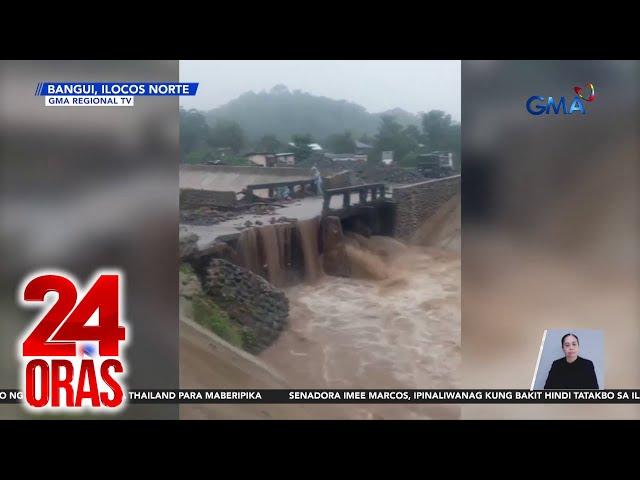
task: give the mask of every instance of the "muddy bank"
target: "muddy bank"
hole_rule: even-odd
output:
[[[233,207],[205,206],[199,206],[191,208],[185,208],[181,206],[180,213],[180,223],[187,225],[206,226],[216,225],[230,220],[234,220],[247,215],[261,216],[273,214],[281,204],[260,204],[256,205],[244,204],[239,204]]]

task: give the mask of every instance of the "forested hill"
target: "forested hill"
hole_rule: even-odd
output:
[[[372,135],[377,132],[381,122],[381,116],[387,114],[393,115],[397,122],[404,126],[412,125],[420,126],[420,117],[398,108],[385,112],[371,114],[363,107],[355,103],[318,96],[296,90],[292,92],[285,86],[279,85],[266,92],[248,92],[220,107],[206,112],[205,116],[209,125],[213,126],[217,119],[236,122],[241,126],[248,140],[256,140],[265,135],[274,135],[281,139],[289,139],[295,134],[307,133],[319,139],[349,130],[356,139],[365,134]]]

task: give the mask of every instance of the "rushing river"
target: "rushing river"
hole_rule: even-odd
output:
[[[290,302],[290,325],[274,345],[260,355],[262,359],[276,368],[295,388],[455,388],[459,387],[460,344],[460,257],[458,252],[418,247],[407,248],[391,239],[382,239],[388,254],[381,257],[366,249],[350,249],[350,262],[360,264],[363,278],[321,277],[318,281],[285,289]],[[358,418],[455,418],[460,414],[456,406],[402,405],[345,405],[350,412],[348,416]]]

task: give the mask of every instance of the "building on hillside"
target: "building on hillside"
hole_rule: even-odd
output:
[[[367,155],[373,150],[373,146],[367,144],[356,140],[355,142],[356,148],[356,153],[359,154],[367,154]]]
[[[243,156],[250,162],[256,165],[266,167],[270,167],[275,166],[276,162],[276,158],[275,153],[271,152],[249,152]]]
[[[384,165],[389,165],[393,163],[394,152],[392,151],[383,151],[382,154],[381,160]]]
[[[294,166],[295,164],[295,157],[294,153],[279,153],[275,154],[276,164],[279,166]]]
[[[244,155],[249,161],[255,165],[266,167],[285,166],[295,166],[295,154],[287,152],[285,153],[261,152],[250,152]]]

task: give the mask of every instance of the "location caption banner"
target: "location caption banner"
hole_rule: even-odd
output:
[[[50,107],[131,107],[135,106],[135,98],[140,96],[159,97],[194,96],[197,92],[199,83],[163,82],[40,82],[35,86],[34,96],[45,96],[45,106]]]
[[[39,82],[35,88],[35,96],[148,96],[196,96],[199,83],[195,82],[75,82]]]
[[[320,389],[301,390],[269,389],[257,390],[235,389],[224,390],[182,389],[178,390],[131,390],[127,392],[127,403],[134,404],[367,404],[560,404],[617,404],[640,403],[640,390],[479,390],[337,390]],[[22,392],[15,390],[0,390],[0,404],[15,404],[24,402]]]

